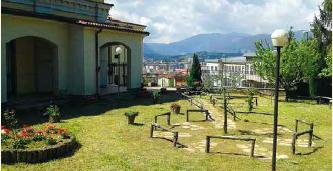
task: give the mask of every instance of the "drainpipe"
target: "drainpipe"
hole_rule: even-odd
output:
[[[99,63],[99,50],[98,37],[99,33],[103,32],[102,31],[101,27],[99,30],[95,32],[95,60],[96,74],[95,79],[96,77],[95,81],[96,79],[95,85],[96,83],[95,87],[96,85],[96,96],[99,97],[99,75],[100,67],[98,63]]]

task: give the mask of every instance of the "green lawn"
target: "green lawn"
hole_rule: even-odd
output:
[[[72,131],[76,136],[81,146],[72,156],[39,164],[28,164],[22,163],[10,165],[2,164],[2,170],[270,170],[271,159],[250,158],[248,153],[237,148],[236,143],[245,145],[249,143],[213,140],[217,145],[211,149],[212,153],[207,154],[199,150],[192,152],[182,148],[174,148],[169,140],[158,138],[149,138],[150,126],[155,115],[168,111],[171,104],[175,102],[181,105],[181,113],[185,113],[185,109],[193,109],[187,101],[180,99],[174,94],[161,97],[163,104],[153,105],[151,99],[129,97],[123,98],[114,97],[108,100],[102,100],[97,103],[83,106],[69,105],[62,108],[62,112],[65,118],[59,125]],[[282,170],[331,170],[331,148],[332,144],[331,133],[331,109],[326,105],[318,105],[311,103],[280,102],[279,123],[293,131],[296,118],[314,122],[314,133],[323,140],[314,139],[315,144],[313,148],[297,148],[297,152],[308,153],[307,155],[292,155],[289,146],[278,146],[278,154],[288,155],[289,159],[281,159],[277,161],[277,169]],[[273,135],[269,134],[256,134],[254,130],[268,128],[272,128],[272,116],[242,114],[238,116],[243,120],[236,120],[236,129],[230,129],[228,135],[257,138],[257,146],[271,150],[272,144],[262,142]],[[173,128],[181,133],[187,133],[191,137],[180,137],[179,142],[187,146],[192,147],[204,140],[206,135],[223,135],[223,128],[217,129],[212,122],[190,122],[205,129],[193,130],[177,127]],[[269,97],[259,97],[259,106],[253,110],[273,113],[273,105]],[[21,114],[20,118],[26,122],[39,126],[44,120],[36,114]],[[141,124],[129,126],[124,115],[125,111],[136,111],[140,112],[136,122]],[[235,110],[246,111],[245,99],[232,101]],[[171,123],[185,123],[185,115],[171,115]],[[198,114],[193,114],[190,119],[201,120],[205,116]],[[281,133],[278,138],[291,138],[291,133]],[[165,126],[165,121],[161,118],[160,122]],[[209,98],[205,97],[200,100],[206,100]],[[307,139],[306,135],[300,139]],[[216,107],[221,113],[222,110]]]

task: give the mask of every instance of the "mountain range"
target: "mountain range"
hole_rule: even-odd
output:
[[[255,52],[255,42],[259,40],[266,42],[271,45],[271,39],[270,34],[259,34],[253,35],[242,33],[229,33],[225,34],[215,33],[208,34],[199,34],[185,39],[180,41],[169,43],[144,43],[144,56],[151,58],[158,58],[163,57],[180,55],[202,51],[211,52],[236,53],[251,52]],[[301,30],[295,32],[296,39],[301,39],[303,35],[303,31]]]

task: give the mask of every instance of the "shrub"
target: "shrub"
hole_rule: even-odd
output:
[[[180,112],[180,110],[181,106],[175,103],[173,103],[170,107],[172,112],[176,114],[179,114]]]
[[[1,143],[7,143],[10,138],[10,136],[6,134],[2,134],[1,132]]]
[[[152,95],[154,104],[156,104],[160,102],[160,96],[161,96],[159,92],[157,91],[152,91]]]
[[[160,91],[162,94],[166,94],[167,90],[166,88],[161,88]]]
[[[8,110],[8,109],[3,113],[2,120],[2,124],[7,126],[8,128],[12,129],[16,129],[18,125],[18,120],[17,122],[15,111],[13,110]]]
[[[253,103],[254,96],[253,98],[254,94],[251,90],[248,97],[249,98],[245,101],[248,103],[248,110],[250,113],[253,109],[253,105],[254,101]]]
[[[37,134],[33,137],[33,141],[37,142],[38,141],[42,141],[46,139],[46,137],[42,134]]]
[[[49,122],[52,123],[60,122],[60,110],[58,106],[56,105],[50,105],[50,106],[46,108],[46,113],[45,111],[44,115],[48,115],[49,117]]]
[[[57,140],[54,138],[50,137],[46,137],[45,141],[47,145],[53,145],[57,144]]]
[[[173,109],[180,108],[181,106],[175,103],[173,103],[170,107]]]
[[[19,138],[15,139],[12,143],[12,147],[15,149],[25,149],[27,144],[28,144],[32,141],[28,138],[20,137],[22,138]]]

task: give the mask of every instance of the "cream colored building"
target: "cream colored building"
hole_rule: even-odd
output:
[[[1,27],[1,103],[24,96],[44,95],[55,96],[60,94],[81,96],[94,95],[100,95],[140,88],[143,62],[143,39],[150,34],[145,31],[146,26],[113,19],[109,17],[109,11],[114,5],[105,3],[101,0],[90,1],[86,0],[2,0]],[[117,56],[115,51],[118,46],[123,50]]]

